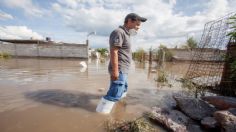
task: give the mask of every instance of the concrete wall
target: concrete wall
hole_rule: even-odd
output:
[[[185,49],[170,49],[170,51],[173,55],[173,57],[177,60],[191,60],[193,59],[193,56],[197,53],[202,55],[199,57],[195,57],[194,59],[198,60],[207,61],[223,61],[224,58],[223,57],[226,51],[224,50],[217,50],[205,49],[204,52],[201,52],[200,49],[195,49],[191,50]]]
[[[2,42],[0,42],[0,52],[4,52],[8,53],[13,56],[26,57],[47,57],[66,58],[88,58],[88,45],[84,44],[17,44]]]
[[[0,41],[0,53],[5,52],[10,54],[11,55],[15,56],[15,45],[11,43],[5,43]]]
[[[170,51],[175,59],[178,60],[192,60],[193,54],[194,56],[194,51],[189,50],[175,49],[170,49]]]

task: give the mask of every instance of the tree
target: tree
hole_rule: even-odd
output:
[[[236,15],[235,15],[231,17],[230,16],[228,24],[230,24],[230,29],[231,29],[230,33],[227,34],[227,36],[230,36],[231,40],[236,41]]]
[[[193,37],[191,37],[187,39],[186,44],[181,46],[181,48],[186,49],[190,49],[197,48],[197,44],[196,39],[195,41]]]
[[[226,35],[230,37],[230,40],[227,46],[227,50],[226,54],[224,67],[221,80],[220,87],[221,92],[225,95],[236,96],[236,53],[235,55],[236,51],[236,13],[235,15],[229,18],[227,23],[229,24],[230,28],[230,30],[228,34]]]
[[[141,62],[145,60],[145,50],[142,48],[138,48],[133,54],[133,58]]]
[[[99,48],[95,50],[98,50],[96,51],[100,53],[102,57],[106,57],[107,52],[108,54],[108,49],[106,48]]]
[[[162,60],[164,54],[165,52],[165,59],[164,57],[165,61],[171,61],[173,57],[173,55],[166,46],[165,46],[161,44],[160,45],[157,51],[158,60]]]
[[[197,46],[197,42],[192,38],[194,37],[190,37],[187,41],[187,43],[188,47],[192,49],[192,48],[196,48]]]

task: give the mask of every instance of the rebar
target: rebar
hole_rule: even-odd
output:
[[[226,35],[231,31],[229,22],[229,18],[235,15],[236,15],[236,13],[235,12],[227,15],[223,17],[213,21],[211,21],[205,24],[201,39],[197,46],[197,48],[194,53],[188,70],[185,76],[185,78],[190,80],[196,84],[202,86],[211,86],[215,87],[216,86],[220,83],[223,70],[224,66],[224,62],[226,53],[227,43],[228,45],[230,38]]]

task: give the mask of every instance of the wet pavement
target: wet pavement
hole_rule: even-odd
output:
[[[102,96],[106,93],[109,82],[109,76],[107,70],[108,61],[102,62],[98,60],[59,59],[34,59],[30,58],[24,59],[22,58],[14,59],[0,59],[0,132],[53,132],[51,131],[60,132],[104,132],[104,121],[109,119],[120,120],[129,120],[137,118],[141,116],[143,112],[150,110],[152,106],[159,106],[163,107],[173,105],[171,100],[169,98],[172,94],[181,90],[180,85],[176,83],[171,87],[160,86],[160,84],[155,81],[157,76],[155,69],[148,68],[148,64],[136,63],[132,65],[129,76],[129,88],[127,97],[121,101],[118,102],[110,115],[102,115],[95,112],[96,105]],[[166,72],[168,72],[169,80],[174,80],[178,77],[182,76],[187,70],[188,64],[182,63],[166,63]],[[88,65],[88,69],[81,67],[80,62],[85,61]],[[160,128],[159,127],[160,131],[165,131]],[[174,83],[170,81],[169,83]]]

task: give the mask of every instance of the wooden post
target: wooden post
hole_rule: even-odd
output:
[[[149,55],[149,63],[151,67],[152,61],[152,50],[150,48]]]
[[[143,56],[143,61],[144,63],[146,59],[145,58],[146,55],[144,51]]]

